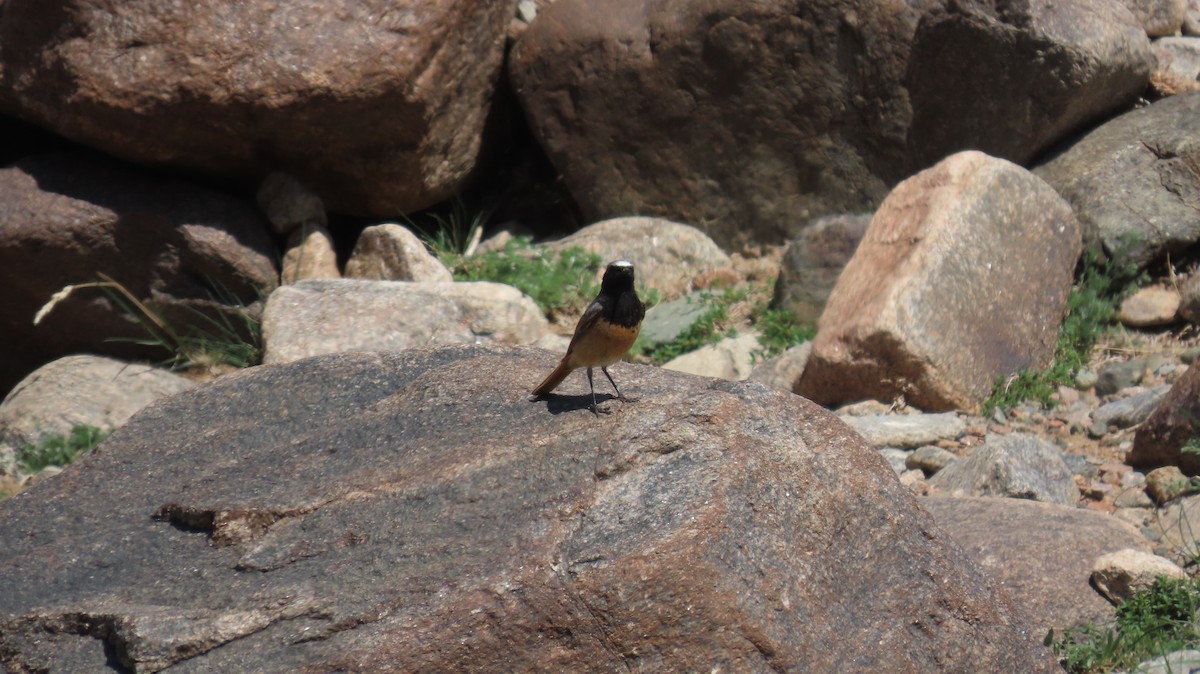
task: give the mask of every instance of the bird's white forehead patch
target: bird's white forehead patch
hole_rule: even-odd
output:
[[[627,260],[618,260],[613,262],[608,266],[617,267],[633,267],[633,263]]]

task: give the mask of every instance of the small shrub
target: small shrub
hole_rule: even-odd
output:
[[[1200,632],[1197,625],[1197,607],[1200,602],[1200,581],[1194,578],[1182,579],[1159,578],[1151,588],[1135,595],[1117,607],[1115,627],[1107,629],[1091,626],[1067,634],[1060,640],[1056,640],[1052,632],[1047,635],[1047,644],[1053,647],[1067,671],[1076,674],[1115,670],[1127,670],[1146,660],[1200,645]]]
[[[706,306],[705,311],[684,331],[673,341],[657,345],[649,346],[642,342],[635,344],[634,355],[660,365],[680,356],[733,335],[729,310],[732,305],[745,299],[748,293],[746,290],[729,288],[717,293],[711,291],[700,293],[698,301]]]
[[[20,468],[26,473],[35,473],[48,466],[65,466],[79,456],[90,451],[112,433],[89,425],[78,425],[73,427],[69,435],[52,435],[44,437],[36,444],[27,444],[17,450],[17,461]]]

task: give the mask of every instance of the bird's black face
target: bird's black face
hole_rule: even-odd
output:
[[[602,279],[602,291],[612,291],[619,292],[632,289],[634,284],[634,267],[631,262],[624,260],[619,260],[613,262],[608,265]]]

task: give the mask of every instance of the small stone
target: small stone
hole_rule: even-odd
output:
[[[1200,670],[1200,650],[1189,650],[1177,651],[1137,664],[1132,671],[1142,674],[1192,674]]]
[[[346,278],[385,281],[450,282],[454,280],[449,270],[434,256],[427,249],[417,236],[401,225],[389,223],[368,227],[362,231],[345,268]]]
[[[1181,296],[1177,290],[1159,287],[1147,287],[1139,290],[1122,302],[1117,317],[1122,324],[1131,327],[1155,327],[1167,325],[1175,322],[1177,313],[1181,303]]]
[[[965,428],[965,422],[953,412],[934,414],[885,415],[863,416],[841,416],[842,420],[865,438],[869,444],[876,447],[889,446],[905,448],[914,448],[935,443],[940,440],[957,438]]]
[[[1070,406],[1080,401],[1081,395],[1078,390],[1060,384],[1057,389],[1058,400],[1060,404]]]
[[[1185,364],[1190,365],[1196,362],[1199,357],[1200,359],[1200,346],[1199,346],[1186,349],[1180,353],[1180,361]]]
[[[951,493],[959,489],[972,496],[1003,496],[1072,505],[1078,500],[1078,493],[1072,473],[1063,460],[1061,451],[1051,443],[1029,434],[1017,433],[992,440],[975,450],[970,457],[950,464],[931,478],[930,485]]]
[[[647,310],[639,335],[642,340],[651,345],[667,343],[674,341],[708,311],[708,306],[697,292],[668,302],[662,302]]]
[[[993,409],[991,414],[991,418],[995,423],[999,424],[1003,424],[1007,423],[1007,416],[1003,410],[997,407]]]
[[[331,234],[325,227],[317,223],[305,223],[294,228],[288,233],[287,248],[282,260],[281,271],[281,283],[285,285],[293,284],[304,280],[341,278],[337,263],[337,259]]]
[[[1096,385],[1098,377],[1093,371],[1085,368],[1076,373],[1074,380],[1076,388],[1080,390],[1086,390],[1091,388]]]
[[[1146,476],[1145,492],[1158,504],[1162,505],[1194,490],[1191,480],[1185,476],[1177,466],[1165,466],[1150,471]]]
[[[907,487],[913,492],[919,495],[924,494],[929,487],[922,470],[908,470],[901,474],[899,478],[901,484]]]
[[[953,462],[958,460],[958,456],[948,450],[928,445],[917,449],[907,456],[905,460],[905,467],[909,469],[918,469],[929,475],[937,473]]]
[[[1136,488],[1127,488],[1118,492],[1114,499],[1114,505],[1119,508],[1153,508],[1155,504],[1144,490]]]
[[[1134,385],[1139,381],[1146,369],[1146,360],[1138,358],[1125,361],[1116,361],[1104,366],[1098,376],[1095,386],[1097,395],[1103,396],[1110,395],[1116,392]]]
[[[753,369],[754,354],[762,348],[755,333],[747,333],[736,337],[727,338],[682,355],[664,364],[664,369],[733,381],[739,381],[747,379]]]
[[[1119,429],[1129,428],[1145,421],[1165,397],[1170,388],[1168,384],[1156,388],[1110,402],[1104,405],[1092,413],[1092,418],[1094,423],[1105,426],[1114,426]]]
[[[1181,304],[1179,310],[1179,316],[1190,323],[1200,326],[1200,273],[1194,272],[1181,287]]]
[[[1159,577],[1166,577],[1174,579],[1182,579],[1187,576],[1180,567],[1169,560],[1150,553],[1129,548],[1103,555],[1094,562],[1091,578],[1096,587],[1115,604],[1119,604],[1136,594],[1152,587]]]

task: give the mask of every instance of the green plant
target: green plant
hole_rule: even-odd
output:
[[[112,433],[89,425],[78,425],[73,427],[69,435],[51,435],[43,437],[37,444],[27,444],[18,449],[16,457],[19,466],[24,472],[35,473],[48,466],[65,466],[80,455],[90,451]]]
[[[430,211],[423,215],[424,224],[418,224],[406,216],[404,218],[411,228],[417,232],[425,245],[448,269],[453,270],[461,266],[465,258],[470,256],[482,236],[483,229],[491,215],[490,210],[472,210],[461,197],[455,197],[443,211]]]
[[[770,358],[780,354],[792,346],[813,339],[816,331],[813,326],[801,325],[793,314],[785,310],[764,308],[757,315],[754,322],[760,333],[759,341],[763,348],[761,354],[765,358]]]
[[[1053,362],[1047,369],[1038,371],[1025,370],[1008,377],[999,376],[990,396],[983,406],[985,415],[996,409],[1009,409],[1026,400],[1036,400],[1046,407],[1054,406],[1052,396],[1058,385],[1070,384],[1075,374],[1087,364],[1095,344],[1110,326],[1121,301],[1141,278],[1136,265],[1115,263],[1104,259],[1098,251],[1088,248],[1081,258],[1079,276],[1068,297],[1066,313],[1057,339]]]
[[[93,288],[99,289],[146,333],[148,337],[139,339],[113,338],[109,341],[121,341],[161,348],[171,355],[162,364],[173,369],[206,368],[221,365],[239,368],[260,364],[262,355],[261,322],[257,314],[252,312],[231,292],[215,283],[217,291],[208,291],[210,302],[226,308],[205,310],[181,302],[178,306],[191,318],[182,329],[172,326],[160,313],[141,301],[126,287],[105,274],[99,273],[100,281],[69,285],[58,292],[39,310],[34,319],[35,326],[60,302],[77,290]]]
[[[718,293],[710,291],[700,293],[697,300],[706,306],[705,311],[685,330],[671,342],[651,346],[642,341],[635,343],[633,355],[660,365],[684,354],[733,335],[729,310],[732,305],[745,299],[748,293],[745,289],[727,288]]]
[[[1046,644],[1053,647],[1067,671],[1077,674],[1131,668],[1143,661],[1200,644],[1200,628],[1197,624],[1197,607],[1200,602],[1200,581],[1194,578],[1178,579],[1159,578],[1152,587],[1135,595],[1117,607],[1115,626],[1108,628],[1089,626],[1069,632],[1056,640],[1052,631],[1047,635]]]
[[[600,290],[596,278],[602,266],[601,257],[577,247],[559,250],[533,246],[529,237],[515,237],[506,243],[503,249],[464,258],[451,270],[458,281],[493,281],[514,286],[533,299],[547,315],[580,313]]]

